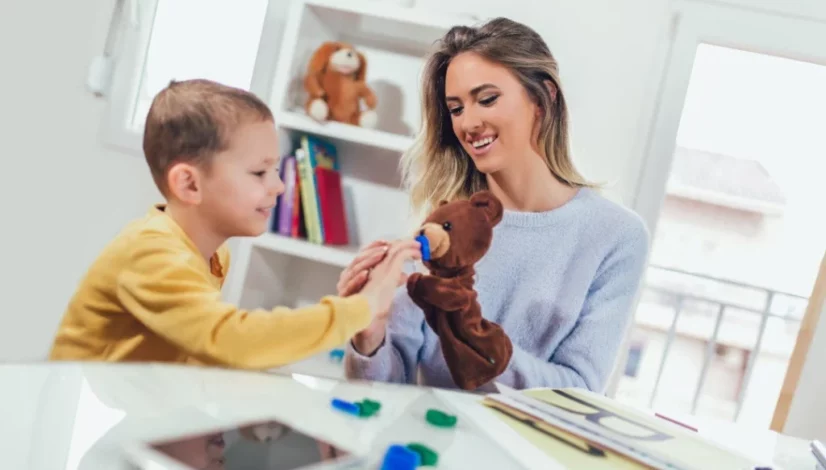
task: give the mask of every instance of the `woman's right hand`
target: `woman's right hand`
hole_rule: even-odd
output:
[[[390,305],[395,289],[405,283],[406,279],[402,264],[405,260],[418,259],[420,246],[418,242],[411,240],[392,243],[381,241],[373,242],[362,250],[342,273],[337,288],[339,296],[348,296],[363,292],[375,307],[373,320],[368,327],[356,334],[352,341],[354,347],[361,355],[370,356],[379,348],[384,340]],[[376,278],[372,280],[370,275],[377,266]],[[391,259],[385,259],[389,251]]]
[[[370,271],[384,259],[390,246],[389,242],[382,240],[378,240],[371,243],[359,252],[347,268],[342,271],[337,286],[338,296],[345,297],[361,292],[368,279]]]

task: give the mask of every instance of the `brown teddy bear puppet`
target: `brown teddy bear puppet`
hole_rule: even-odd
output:
[[[364,56],[347,43],[331,41],[324,43],[317,48],[311,58],[303,83],[308,96],[305,106],[306,113],[317,121],[331,120],[371,128],[377,125],[377,115],[375,111],[377,99],[372,90],[365,83],[367,61]],[[362,100],[367,109],[362,111]]]
[[[442,351],[454,382],[463,390],[473,390],[499,376],[507,367],[513,351],[512,343],[500,326],[483,318],[474,285],[474,266],[488,250],[493,236],[493,227],[501,221],[504,209],[501,203],[490,191],[481,191],[472,195],[470,199],[448,203],[444,201],[427,217],[416,238],[422,243],[423,261],[431,274],[414,273],[408,278],[407,289],[412,300],[423,310],[426,321],[440,339]]]

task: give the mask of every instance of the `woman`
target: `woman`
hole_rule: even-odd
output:
[[[541,37],[528,27],[500,17],[478,28],[461,26],[450,29],[425,65],[423,85],[424,129],[413,148],[403,156],[404,177],[415,208],[425,215],[441,200],[464,198],[481,189],[490,189],[502,202],[506,210],[487,254],[476,266],[476,288],[484,317],[501,325],[515,346],[511,362],[497,381],[519,389],[534,387],[579,387],[603,391],[615,361],[647,257],[649,233],[638,216],[600,196],[573,165],[569,151],[568,114],[555,60]],[[438,339],[402,287],[394,300],[388,325],[378,321],[357,335],[348,347],[346,366],[348,377],[382,381],[416,383],[418,372],[424,385],[455,388],[441,352]],[[363,250],[342,274],[337,290],[342,296],[358,292],[369,275],[369,269],[382,258],[386,244],[377,241]]]

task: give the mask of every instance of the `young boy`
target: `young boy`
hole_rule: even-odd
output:
[[[221,300],[221,288],[229,267],[229,254],[224,242],[232,236],[257,236],[267,231],[267,219],[284,187],[280,179],[277,136],[270,109],[251,93],[205,80],[173,82],[154,98],[146,120],[143,148],[153,178],[167,202],[152,207],[147,215],[129,224],[102,252],[86,275],[69,304],[49,355],[54,360],[143,361],[194,363],[244,368],[273,368],[347,342],[357,332],[367,327],[375,315],[385,315],[397,287],[403,282],[403,262],[418,257],[418,244],[411,241],[392,244],[383,263],[375,267],[361,294],[345,298],[329,296],[306,308],[245,311]]]

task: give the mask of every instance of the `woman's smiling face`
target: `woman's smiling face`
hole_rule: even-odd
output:
[[[473,160],[477,169],[482,173],[491,174],[513,165],[518,165],[534,154],[535,128],[538,107],[514,74],[505,66],[489,61],[476,53],[466,52],[458,55],[452,59],[446,71],[445,82],[445,104],[451,116],[453,130],[461,145]]]

